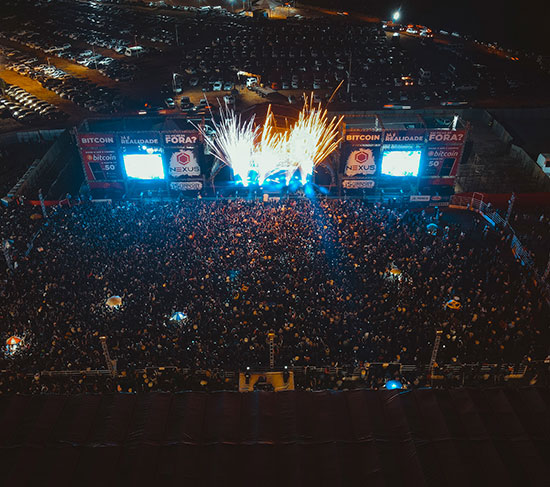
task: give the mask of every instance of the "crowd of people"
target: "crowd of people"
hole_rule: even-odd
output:
[[[545,212],[515,212],[511,220],[511,224],[517,236],[524,246],[531,252],[535,264],[540,272],[544,272],[548,264],[550,257],[550,215],[550,211],[547,210],[545,216]]]
[[[476,218],[468,226],[449,212],[436,221],[424,212],[373,205],[360,200],[297,200],[270,202],[243,200],[226,201],[126,202],[114,205],[85,203],[69,208],[58,208],[41,227],[29,253],[16,246],[16,269],[6,275],[0,294],[0,319],[3,339],[14,335],[25,339],[20,351],[0,358],[0,369],[29,376],[44,371],[106,369],[100,338],[104,335],[118,371],[130,374],[145,367],[173,366],[199,370],[234,371],[269,365],[268,331],[274,331],[276,366],[358,367],[373,361],[423,365],[429,364],[437,329],[442,331],[438,362],[444,364],[486,363],[515,364],[542,361],[548,354],[547,308],[529,277],[514,260],[504,234],[484,231],[485,225]],[[16,208],[10,215],[8,228],[13,232],[31,223],[25,211]],[[111,308],[105,304],[112,295],[121,297],[121,305]],[[170,318],[179,311],[179,322]]]

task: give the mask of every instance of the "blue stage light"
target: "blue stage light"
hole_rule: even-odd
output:
[[[402,389],[402,385],[399,381],[395,380],[388,380],[385,385],[386,389],[392,390],[395,389]]]

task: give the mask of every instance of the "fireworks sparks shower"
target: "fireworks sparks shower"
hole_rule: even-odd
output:
[[[222,163],[232,168],[235,179],[246,186],[250,183],[262,184],[271,177],[281,176],[287,185],[297,172],[300,176],[300,181],[304,185],[311,181],[315,166],[324,161],[337,147],[340,141],[339,130],[342,118],[329,120],[327,110],[315,105],[312,96],[307,98],[297,120],[289,129],[280,132],[276,129],[274,116],[269,106],[264,126],[254,126],[254,117],[248,121],[242,121],[240,116],[227,107],[220,107],[220,121],[215,124],[216,135],[210,136],[197,126],[215,157]]]
[[[254,116],[248,121],[242,121],[240,116],[226,106],[220,107],[220,123],[214,122],[216,133],[214,137],[208,136],[201,127],[197,127],[202,134],[213,155],[222,163],[230,166],[233,170],[235,179],[240,179],[245,186],[248,185],[250,172],[254,169],[255,142],[258,136],[259,128],[254,126]]]
[[[302,185],[313,175],[313,168],[327,158],[336,148],[340,141],[338,128],[343,118],[338,119],[334,118],[329,122],[326,109],[322,110],[320,104],[316,107],[313,103],[313,95],[308,99],[306,98],[303,108],[299,115],[297,123],[290,129],[288,137],[288,145],[289,158],[296,166],[301,175]]]

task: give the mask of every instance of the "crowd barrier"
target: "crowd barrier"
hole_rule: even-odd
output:
[[[550,382],[549,361],[534,361],[520,364],[492,364],[488,363],[448,364],[423,365],[394,362],[386,363],[379,362],[367,363],[354,367],[297,366],[268,368],[264,367],[255,367],[250,369],[250,373],[261,374],[277,371],[292,372],[298,387],[310,387],[311,379],[322,379],[319,388],[376,388],[383,387],[386,381],[398,378],[406,388],[417,387],[464,387],[480,385],[484,386],[503,385],[529,385]],[[123,371],[113,374],[108,369],[43,371],[38,373],[17,374],[35,380],[42,377],[60,381],[67,380],[80,380],[86,378],[113,379],[113,386],[120,380],[128,379],[160,377],[175,379],[179,376],[198,381],[213,378],[223,379],[224,390],[237,389],[240,375],[246,370],[202,369],[181,368],[174,366],[153,366],[144,368]],[[0,375],[13,373],[13,371],[1,370]]]
[[[550,193],[546,192],[535,192],[533,193],[515,193],[514,208],[529,210],[539,210],[542,208],[550,208]],[[468,192],[455,195],[452,198],[465,198],[470,201],[473,196],[481,194],[483,195],[483,201],[486,205],[490,204],[492,208],[497,208],[506,211],[511,194],[512,193],[477,193]]]

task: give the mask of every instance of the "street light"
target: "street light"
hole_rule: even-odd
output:
[[[396,22],[399,20],[401,15],[399,10],[398,10],[394,12],[392,16],[393,21]]]

